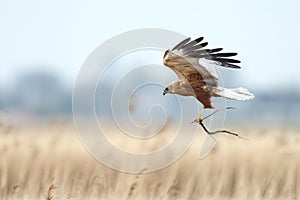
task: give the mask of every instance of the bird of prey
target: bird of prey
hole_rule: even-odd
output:
[[[194,40],[189,37],[179,43],[173,48],[166,51],[163,58],[163,63],[175,72],[179,79],[169,84],[164,90],[163,95],[168,93],[173,94],[177,94],[185,96],[194,96],[197,100],[203,104],[203,108],[194,122],[198,122],[201,126],[203,120],[201,116],[205,109],[212,109],[213,107],[211,97],[221,97],[234,100],[248,100],[254,98],[254,95],[246,89],[241,87],[230,89],[224,88],[219,85],[219,80],[216,67],[221,67],[239,69],[238,65],[241,61],[231,58],[237,55],[237,53],[232,53],[222,52],[223,48],[215,48],[211,49],[205,48],[208,44],[207,42],[202,42],[204,38],[200,37]],[[207,133],[208,131],[202,126]]]

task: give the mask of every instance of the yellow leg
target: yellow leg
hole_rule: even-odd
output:
[[[196,119],[195,117],[195,120],[192,122],[195,122],[200,123],[201,117],[205,110],[203,107],[202,109],[198,115]]]

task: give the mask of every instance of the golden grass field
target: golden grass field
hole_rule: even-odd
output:
[[[300,135],[298,130],[282,129],[243,128],[239,131],[250,140],[243,140],[230,136],[223,136],[209,156],[202,160],[198,160],[199,151],[204,132],[199,135],[189,150],[176,163],[157,172],[136,175],[119,172],[106,167],[91,157],[82,146],[72,125],[52,125],[36,128],[12,128],[2,127],[0,135],[0,199],[4,200],[17,199],[137,199],[186,199],[190,200],[197,199],[300,199]]]

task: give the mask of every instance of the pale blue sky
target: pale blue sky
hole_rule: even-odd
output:
[[[169,29],[192,37],[204,36],[213,48],[217,46],[223,47],[228,51],[239,51],[239,58],[242,62],[243,69],[235,73],[245,86],[266,89],[282,84],[289,85],[295,84],[300,87],[300,65],[298,61],[300,49],[300,2],[295,0],[279,1],[239,1],[235,0],[225,1],[210,0],[202,1],[197,0],[191,1],[126,0],[120,1],[113,0],[105,1],[64,1],[54,0],[50,1],[30,0],[25,1],[17,0],[0,0],[0,85],[8,85],[20,73],[39,68],[61,74],[61,77],[72,84],[82,64],[89,54],[100,44],[107,39],[122,32],[140,28],[160,28]]]

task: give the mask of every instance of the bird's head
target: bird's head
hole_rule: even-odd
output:
[[[177,94],[179,86],[179,81],[173,81],[175,82],[171,82],[164,90],[163,95],[168,94],[166,93],[173,94]]]
[[[166,87],[163,92],[163,96],[164,95],[168,93],[170,93],[169,87]]]

